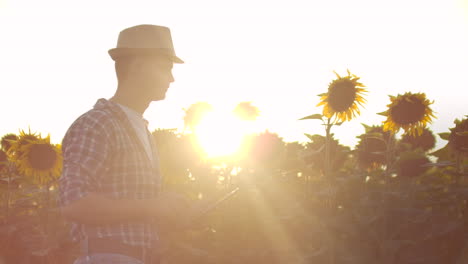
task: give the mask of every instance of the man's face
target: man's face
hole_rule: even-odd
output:
[[[152,101],[156,101],[165,99],[166,93],[171,83],[175,81],[172,74],[173,62],[167,58],[163,57],[154,57],[150,56],[148,57],[141,58],[137,64],[138,69],[136,76],[139,88],[137,88],[139,93],[144,97]]]

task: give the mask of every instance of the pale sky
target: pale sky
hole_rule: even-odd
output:
[[[150,128],[182,128],[183,109],[198,101],[209,102],[219,109],[230,109],[242,101],[250,101],[262,111],[257,126],[279,134],[286,141],[307,141],[304,133],[324,135],[323,129],[318,121],[297,121],[302,117],[320,112],[318,94],[326,92],[328,85],[335,77],[333,70],[345,76],[347,69],[359,76],[368,89],[367,103],[361,117],[332,130],[341,143],[353,147],[357,141],[356,136],[364,132],[361,123],[376,125],[385,119],[376,113],[387,110],[388,96],[406,92],[425,92],[428,98],[435,101],[432,107],[438,117],[431,127],[435,132],[446,132],[456,118],[462,119],[468,112],[467,96],[468,58],[468,0],[398,0],[388,1],[366,0],[302,0],[275,1],[271,0],[247,0],[225,1],[216,0],[128,1],[50,1],[0,0],[0,90],[0,136],[30,128],[45,135],[50,132],[53,143],[59,143],[69,126],[78,116],[92,107],[98,98],[113,96],[116,86],[113,62],[106,52],[115,46],[119,30],[139,24],[155,24],[171,27],[176,53],[187,63],[174,66],[175,83],[171,85],[165,101],[153,103],[144,115],[150,122]],[[439,139],[438,144],[446,143]]]

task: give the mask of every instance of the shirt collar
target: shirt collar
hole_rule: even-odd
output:
[[[146,125],[147,127],[149,123],[146,119],[144,119],[142,115],[136,111],[130,108],[117,103],[111,101],[104,98],[100,98],[96,103],[94,106],[94,109],[101,110],[109,110],[113,112],[118,118],[122,120],[126,120],[127,118],[126,114],[122,108],[120,107],[123,107],[134,113],[142,118]]]

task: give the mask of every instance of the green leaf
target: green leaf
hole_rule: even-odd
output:
[[[455,165],[455,163],[450,161],[439,161],[441,162],[431,163],[430,163],[422,165],[424,167],[446,167]],[[434,156],[436,156],[435,154]]]
[[[365,129],[365,132],[368,132],[370,130],[371,126],[367,125],[368,124],[361,123],[361,126],[362,124]]]
[[[380,132],[374,132],[372,133],[367,133],[363,135],[363,136],[367,138],[367,137],[372,138],[376,138],[384,140],[383,134]]]
[[[443,161],[446,161],[451,159],[451,151],[447,143],[444,147],[437,150],[428,154],[434,156]]]
[[[362,134],[358,136],[357,137],[361,139],[374,139],[379,140],[385,143],[386,143],[386,141],[383,136],[380,132],[373,132],[375,133],[370,133]]]
[[[309,139],[309,140],[314,141],[314,136],[310,134],[305,133],[304,135]]]
[[[449,140],[450,133],[449,132],[445,132],[443,133],[438,133],[438,135],[439,135],[441,139],[448,140]]]
[[[320,114],[315,114],[311,115],[304,117],[298,120],[316,119],[322,120],[323,116]]]

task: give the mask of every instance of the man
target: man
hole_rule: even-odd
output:
[[[157,251],[159,240],[157,226],[163,222],[177,223],[188,208],[186,201],[175,194],[160,193],[161,178],[156,148],[142,115],[152,101],[163,100],[173,78],[172,71],[173,63],[184,63],[175,55],[170,30],[166,27],[151,25],[138,25],[124,30],[120,32],[116,48],[108,51],[115,64],[118,86],[114,96],[109,99],[99,99],[93,108],[78,118],[69,128],[62,142],[64,164],[62,176],[60,180],[60,202],[63,215],[73,222],[72,235],[74,239],[81,241],[83,248],[83,256],[76,260],[75,264],[92,263],[118,263],[141,264],[157,263]]]

